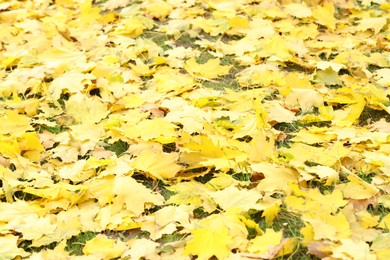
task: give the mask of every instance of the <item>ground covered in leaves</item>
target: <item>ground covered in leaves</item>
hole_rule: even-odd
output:
[[[210,259],[272,259],[277,258],[390,259],[390,99],[390,4],[385,0],[286,1],[224,0],[113,0],[92,2],[88,0],[12,0],[0,2],[0,258],[30,257],[34,259]]]

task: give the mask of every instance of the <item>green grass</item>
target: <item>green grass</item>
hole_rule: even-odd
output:
[[[201,55],[196,58],[196,62],[200,64],[205,64],[208,60],[216,58],[213,55],[206,51],[205,51],[201,53]]]
[[[146,187],[156,192],[161,194],[166,200],[170,198],[170,197],[175,193],[167,189],[167,184],[160,180],[154,180],[150,178],[149,178],[142,173],[140,172],[135,172],[133,176],[132,177],[140,183],[144,185]]]
[[[359,125],[364,126],[378,121],[382,118],[383,118],[388,122],[390,122],[390,116],[386,111],[382,110],[376,110],[366,106],[363,110],[358,120],[359,121]]]
[[[88,232],[83,232],[76,236],[74,236],[71,238],[67,240],[67,244],[65,248],[69,253],[71,255],[83,255],[83,254],[82,250],[85,245],[86,242],[94,238],[98,233],[90,231],[86,231]]]
[[[251,174],[247,172],[237,172],[239,173],[234,173],[233,172],[232,177],[235,179],[239,181],[248,182],[252,181],[251,180]]]
[[[187,238],[188,234],[184,234],[176,231],[174,233],[170,234],[166,234],[161,237],[158,241],[160,243],[164,244],[183,240],[186,236]]]
[[[53,127],[45,125],[39,125],[38,124],[37,129],[38,127],[37,132],[41,133],[46,130],[47,131],[54,134],[57,134],[68,130],[68,128],[63,126],[57,125],[53,126]]]
[[[293,122],[291,123],[278,123],[273,126],[273,128],[279,131],[286,133],[298,132],[300,128],[304,127],[305,125],[299,122]]]
[[[187,33],[182,33],[175,41],[175,45],[178,47],[182,47],[187,48],[191,47],[192,48],[197,48],[197,45],[193,42],[196,40]]]
[[[152,40],[155,43],[161,47],[164,51],[172,48],[170,46],[168,43],[170,41],[170,37],[169,37],[164,33],[156,31],[145,31],[141,36],[141,38],[144,38]]]
[[[57,245],[58,244],[57,242],[53,242],[50,244],[44,246],[38,247],[33,247],[31,246],[32,242],[31,240],[23,240],[18,246],[18,247],[23,249],[27,252],[40,252],[41,250],[50,249],[54,249]],[[0,255],[0,259],[2,259],[1,257]]]
[[[128,143],[121,140],[119,140],[108,146],[104,149],[114,152],[118,157],[120,156],[128,150],[129,146],[129,144]]]
[[[386,215],[388,215],[390,213],[390,209],[385,207],[384,206],[380,204],[376,206],[373,206],[371,203],[367,208],[367,212],[368,212],[376,216],[379,216],[381,221]],[[386,232],[388,232],[390,231],[390,227],[388,228],[387,228]]]
[[[320,259],[307,254],[307,248],[301,246],[300,240],[302,239],[302,235],[299,230],[304,227],[304,223],[299,215],[288,211],[286,207],[283,204],[279,213],[272,224],[271,226],[267,224],[264,217],[262,217],[262,211],[250,210],[248,213],[250,218],[256,222],[264,232],[267,228],[272,228],[273,230],[278,231],[282,230],[284,238],[298,238],[299,241],[297,246],[292,254],[283,256],[276,259]],[[248,229],[249,234],[248,239],[253,239],[258,233],[254,230]]]
[[[358,173],[357,171],[357,176],[359,177],[368,183],[371,183],[373,179],[374,176],[375,178],[375,173],[372,172],[368,173],[364,171],[359,171]]]

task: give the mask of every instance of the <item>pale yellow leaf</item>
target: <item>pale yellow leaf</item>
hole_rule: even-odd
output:
[[[273,223],[273,222],[278,215],[280,211],[280,203],[276,203],[270,207],[267,208],[263,211],[262,216],[263,217],[265,217],[266,224],[271,226]]]
[[[124,242],[121,242],[118,238],[117,240],[108,238],[104,235],[99,235],[94,238],[86,242],[85,245],[82,250],[85,255],[91,255],[104,259],[110,259],[120,257],[122,254],[127,248],[127,247]]]
[[[64,93],[80,93],[83,89],[84,91],[85,86],[91,84],[91,80],[96,79],[95,75],[81,73],[77,72],[66,72],[52,81],[49,87],[49,91],[53,96],[55,100],[59,99],[61,94]]]
[[[357,30],[364,31],[368,29],[372,29],[374,30],[374,34],[378,34],[381,30],[386,24],[387,22],[387,18],[385,17],[377,17],[373,18],[366,18],[361,20],[356,28]]]
[[[254,239],[250,240],[250,244],[248,248],[248,251],[252,253],[256,253],[261,255],[265,255],[269,250],[272,250],[272,248],[277,246],[281,243],[282,237],[282,231],[280,231],[276,232],[272,229],[267,228],[264,234],[256,237]]]
[[[107,107],[107,104],[103,103],[101,99],[97,97],[93,96],[94,97],[88,97],[80,93],[71,96],[68,101],[65,102],[66,110],[66,114],[70,116],[78,123],[97,123],[104,119],[110,113]]]
[[[178,172],[182,170],[182,166],[178,165],[177,162],[179,157],[177,153],[169,153],[157,152],[146,150],[140,153],[136,158],[133,163],[133,167],[138,170],[144,171],[152,177],[158,179],[167,179],[175,177]]]
[[[334,31],[336,27],[337,20],[334,16],[335,10],[334,3],[329,1],[326,1],[322,6],[318,6],[313,10],[313,14],[312,14],[316,21],[318,23],[327,27],[332,31]]]
[[[207,228],[202,228],[191,230],[193,236],[191,240],[186,244],[184,253],[187,255],[197,255],[199,260],[207,260],[214,256],[215,256],[219,259],[224,259],[230,254],[230,250],[226,245],[231,242],[231,237],[229,236],[228,229],[222,222],[218,223],[214,222],[214,226],[211,226]]]
[[[0,134],[10,134],[14,135],[19,136],[26,132],[26,131],[30,131],[34,129],[32,127],[30,124],[30,120],[27,116],[19,114],[15,111],[10,110],[6,110],[4,116],[3,114],[0,118],[0,123],[1,127],[0,130]]]
[[[384,260],[389,259],[390,255],[390,233],[383,233],[376,237],[374,241],[372,243],[371,248],[375,253],[378,258],[376,259],[380,260]]]
[[[206,63],[202,64],[197,63],[195,58],[190,58],[192,59],[187,60],[184,67],[189,73],[196,77],[198,76],[203,77],[209,79],[218,78],[219,76],[223,76],[229,73],[229,71],[232,66],[226,66],[220,65],[220,60],[219,58],[213,59],[208,60]]]
[[[14,259],[19,256],[22,257],[26,257],[30,254],[26,252],[23,249],[18,247],[18,242],[19,238],[20,237],[9,234],[0,237],[0,255],[2,259],[9,260]]]
[[[116,196],[113,200],[114,205],[122,209],[122,206],[126,206],[127,209],[132,212],[137,216],[143,213],[148,204],[156,205],[160,205],[164,203],[164,198],[159,194],[154,192],[143,185],[139,183],[130,176],[124,176],[120,177],[116,177],[114,181],[113,192]]]
[[[338,72],[342,69],[347,67],[343,64],[333,62],[325,61],[321,61],[317,63],[316,67],[321,70],[325,70],[329,68],[336,72]]]
[[[307,7],[305,3],[304,2],[302,3],[292,3],[284,6],[284,11],[289,14],[295,17],[300,18],[306,18],[311,16],[312,14],[312,13],[311,9]]]
[[[156,139],[160,140],[163,143],[167,143],[171,142],[175,140],[177,135],[176,130],[177,126],[173,123],[169,122],[163,118],[158,117],[148,120],[143,120],[138,124],[132,127],[127,128],[125,134],[128,138],[140,138],[145,141]]]
[[[373,185],[365,181],[359,177],[351,174],[347,177],[349,181],[349,182],[337,185],[337,187],[343,194],[345,198],[356,199],[367,199],[371,198],[376,195],[379,191],[379,189]]]
[[[351,239],[342,239],[341,241],[341,245],[339,246],[333,251],[332,256],[336,258],[347,259],[354,259],[375,260],[377,259],[374,253],[370,252],[370,249],[368,244],[363,241],[355,241]]]
[[[125,251],[122,255],[122,257],[131,257],[131,259],[140,259],[145,258],[150,259],[153,257],[157,258],[159,256],[156,254],[156,250],[159,245],[159,243],[143,238],[140,239],[134,239],[130,240],[126,243],[130,248],[129,250]]]
[[[250,190],[240,189],[234,186],[230,186],[222,190],[210,193],[210,195],[214,200],[222,209],[226,211],[230,209],[237,208],[243,211],[247,211],[250,209],[254,209],[259,208],[257,201],[261,199],[262,195],[258,192],[254,190]]]
[[[291,168],[280,166],[270,163],[262,162],[264,163],[252,164],[251,169],[256,172],[261,173],[266,177],[257,185],[257,189],[261,192],[270,192],[279,191],[283,190],[284,191],[289,189],[288,184],[290,182],[295,184],[298,180],[298,172]]]

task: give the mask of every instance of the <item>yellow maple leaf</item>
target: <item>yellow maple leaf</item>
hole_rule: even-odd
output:
[[[295,112],[289,110],[282,106],[279,101],[271,101],[263,104],[264,109],[267,111],[267,118],[268,122],[274,122],[281,123],[279,122],[291,123],[296,120],[295,113]]]
[[[303,236],[302,244],[303,246],[307,246],[310,242],[314,241],[314,230],[312,226],[308,223],[304,223],[305,226],[300,229],[300,232]]]
[[[337,189],[338,189],[343,193],[345,198],[358,199],[366,199],[371,198],[376,195],[379,191],[379,189],[373,185],[364,181],[364,180],[357,176],[352,174],[351,174],[347,177],[349,181],[349,182],[337,185]]]
[[[378,203],[382,204],[385,208],[390,208],[390,195],[383,195],[379,197],[378,202]]]
[[[234,182],[234,178],[230,175],[225,173],[221,173],[216,177],[207,182],[206,185],[209,188],[215,190],[220,190],[225,188],[229,186]]]
[[[38,239],[33,240],[31,246],[38,247],[49,244],[53,242],[58,241],[69,238],[76,235],[80,234],[81,227],[80,218],[80,213],[77,209],[77,207],[63,211],[61,211],[55,215],[51,215],[51,219],[55,224],[56,228],[53,232]],[[52,206],[45,203],[45,207],[58,210],[58,208],[54,205]],[[68,221],[71,219],[73,221]]]
[[[318,166],[310,167],[305,167],[305,170],[309,173],[310,173],[314,174],[318,176],[320,180],[326,180],[325,185],[331,185],[338,182],[339,178],[339,173],[335,170],[329,167],[320,165],[316,165]]]
[[[257,189],[262,192],[266,191],[271,192],[279,190],[283,190],[284,191],[288,190],[288,182],[295,183],[298,181],[298,175],[299,175],[297,171],[291,168],[280,166],[270,163],[263,162],[261,163],[251,165],[251,169],[256,172],[261,173],[266,177],[257,185]]]
[[[147,150],[141,152],[135,159],[133,163],[133,166],[135,169],[143,171],[151,176],[151,177],[162,180],[171,178],[175,177],[178,172],[182,170],[182,166],[181,166],[176,163],[178,159],[178,153],[168,153],[158,152]]]
[[[157,250],[156,250],[160,244],[150,240],[148,239],[143,238],[139,239],[132,239],[126,242],[130,249],[124,252],[121,258],[130,257],[130,259],[156,259],[161,258],[156,254]]]
[[[282,240],[282,235],[283,237],[282,231],[275,232],[273,229],[267,228],[264,234],[256,237],[254,239],[250,240],[250,243],[248,247],[248,251],[252,253],[254,253],[265,256],[269,250],[273,250],[272,249],[280,244]]]
[[[207,19],[203,17],[197,17],[196,21],[192,25],[195,26],[203,30],[213,36],[217,36],[218,34],[222,34],[226,32],[226,31],[230,29],[230,26],[227,20],[228,19],[222,18],[212,19]]]
[[[209,195],[209,191],[206,186],[199,183],[195,181],[188,182],[182,182],[171,186],[167,188],[176,193],[170,197],[167,201],[168,204],[188,204],[197,207],[203,206],[203,207],[207,212],[211,212],[215,210],[217,206],[214,201]]]
[[[294,195],[290,195],[285,198],[285,202],[288,207],[295,210],[312,214],[316,214],[319,208],[322,211],[317,213],[321,214],[326,212],[332,214],[338,211],[340,207],[346,206],[347,201],[343,199],[343,195],[338,189],[331,193],[323,195],[319,190],[310,189],[307,193],[299,188],[297,184],[291,184],[289,185]]]
[[[390,69],[386,68],[384,68],[376,71],[375,78],[380,85],[385,86],[389,86],[390,84]]]
[[[184,67],[187,71],[189,73],[195,77],[203,77],[209,79],[217,78],[220,76],[226,75],[230,72],[229,71],[232,66],[224,66],[220,65],[220,60],[219,58],[213,59],[209,59],[206,63],[202,64],[197,63],[195,58],[190,58],[192,59],[187,60],[184,66]]]
[[[27,116],[19,114],[15,111],[10,110],[6,110],[4,116],[3,114],[0,118],[0,123],[1,127],[0,130],[0,134],[11,134],[17,136],[19,136],[25,133],[26,131],[33,130],[33,128],[30,124],[30,120]]]
[[[389,259],[390,255],[390,233],[383,233],[376,237],[372,243],[371,248],[375,253],[378,258],[376,259],[380,260],[384,260]]]
[[[280,211],[280,203],[276,203],[270,207],[267,208],[263,211],[262,216],[263,217],[265,217],[265,222],[266,220],[267,225],[272,225],[274,220],[278,215]]]
[[[8,100],[4,103],[10,108],[16,109],[22,114],[25,112],[28,116],[32,117],[36,115],[38,111],[38,109],[40,105],[40,100],[35,98],[31,98],[24,100],[17,96],[13,96],[13,100]]]
[[[314,9],[312,14],[316,21],[318,23],[327,27],[332,31],[335,29],[337,20],[334,16],[335,8],[333,2],[327,1],[322,5],[324,6],[318,6]]]
[[[144,120],[132,127],[126,128],[125,136],[132,138],[140,138],[145,141],[154,139],[159,142],[164,143],[169,143],[175,141],[177,135],[176,131],[177,127],[176,125],[168,121],[163,118],[154,118],[149,120]]]
[[[85,255],[90,255],[103,259],[111,259],[116,258],[121,256],[121,255],[127,248],[126,244],[118,239],[117,240],[108,238],[104,235],[100,235],[86,242],[85,245],[82,250]]]
[[[150,15],[154,18],[162,19],[169,15],[172,10],[173,10],[172,6],[168,3],[164,1],[160,0],[147,0],[149,1],[145,1],[145,9],[149,15]]]
[[[385,229],[389,229],[390,227],[390,213],[388,213],[388,214],[384,216],[378,226],[379,227]]]
[[[356,28],[357,30],[364,31],[368,29],[372,29],[374,30],[374,34],[378,34],[382,28],[386,25],[387,21],[387,18],[385,17],[377,17],[373,18],[366,18],[361,20]]]
[[[97,7],[93,7],[92,2],[92,0],[86,0],[82,2],[81,1],[80,6],[81,13],[80,18],[81,22],[86,24],[95,23],[100,17],[100,12],[101,10]]]
[[[332,256],[339,259],[362,259],[360,258],[367,260],[376,260],[377,258],[374,253],[370,252],[370,248],[368,244],[364,241],[358,241],[350,239],[342,239],[341,241],[341,245],[334,249],[332,253]],[[364,256],[363,258],[361,257]]]
[[[245,148],[246,153],[248,156],[249,160],[253,163],[258,163],[264,161],[268,158],[272,158],[276,156],[275,143],[274,138],[269,138],[264,134],[258,133],[257,135],[253,136],[253,138]]]
[[[349,149],[345,147],[341,142],[337,142],[327,149],[319,147],[312,146],[301,143],[294,143],[289,150],[284,148],[280,149],[283,153],[289,154],[293,157],[294,163],[298,163],[303,166],[306,161],[314,162],[321,164],[325,166],[332,166],[336,163],[342,158],[348,155]]]
[[[278,252],[275,257],[276,258],[287,255],[289,255],[295,251],[299,241],[297,237],[290,237],[292,238],[287,238],[283,239],[281,245],[277,248]]]
[[[315,75],[315,80],[320,83],[327,85],[336,85],[341,84],[341,80],[340,80],[337,72],[335,71],[330,67],[327,68],[323,70],[317,70],[316,74]]]
[[[246,17],[236,16],[228,20],[229,25],[233,28],[232,29],[238,30],[243,29],[249,29],[249,27],[248,18]]]
[[[97,78],[93,75],[76,72],[66,72],[52,81],[49,87],[49,91],[53,96],[54,99],[59,99],[61,94],[64,92],[73,93],[78,93],[82,91],[86,85],[91,83],[91,79],[92,80]]]
[[[223,210],[228,211],[226,210],[237,208],[244,211],[248,211],[250,209],[259,209],[259,205],[256,202],[262,198],[260,193],[254,190],[248,190],[240,189],[234,186],[230,186],[222,190],[210,193],[210,195],[214,200]]]
[[[262,44],[262,46],[258,52],[258,55],[265,58],[269,56],[270,60],[277,61],[282,61],[282,62],[291,60],[294,57],[291,53],[291,48],[283,37],[278,37],[274,36],[276,37],[271,37],[265,40]],[[278,71],[274,71],[271,75],[270,73],[266,71],[263,73],[261,73],[265,76],[270,76],[273,74],[280,75],[282,75],[282,73],[278,73]],[[278,81],[282,78],[276,79],[276,76],[275,79],[269,78],[268,80],[274,81]],[[257,79],[261,79],[261,75],[260,77]]]
[[[256,231],[259,235],[263,235],[264,233],[262,229],[261,230],[257,222],[251,219],[249,219],[241,215],[239,215],[238,218],[244,223],[246,227],[256,230]]]
[[[129,94],[123,97],[122,97],[119,103],[124,105],[127,108],[135,108],[139,107],[147,101],[143,98],[137,95],[133,94]]]
[[[304,217],[307,222],[310,223],[313,228],[314,232],[314,239],[316,240],[327,239],[334,240],[346,238],[349,238],[351,234],[350,224],[348,220],[345,215],[341,212],[335,215],[325,214],[320,213],[322,212],[316,212],[316,216],[312,216]]]
[[[2,154],[4,156],[11,158],[15,158],[19,156],[21,152],[21,150],[19,145],[17,141],[17,138],[13,137],[6,136],[0,135],[0,154]]]
[[[143,22],[139,17],[132,17],[125,19],[121,20],[117,27],[115,29],[115,34],[123,35],[131,37],[136,37],[142,34],[144,30],[146,27]]]
[[[71,96],[65,104],[66,108],[66,114],[70,116],[74,119],[76,123],[95,123],[99,122],[109,114],[109,110],[107,109],[107,105],[99,98],[94,96],[92,97],[88,97],[80,93]]]
[[[305,2],[301,3],[293,3],[285,5],[284,6],[284,11],[290,15],[291,15],[298,18],[306,18],[311,16],[312,14],[312,12],[310,8],[306,6]]]
[[[22,257],[26,257],[30,255],[30,254],[26,252],[21,248],[18,247],[18,243],[19,237],[11,234],[6,234],[0,237],[0,254],[2,259],[14,259],[18,257],[18,256]]]
[[[359,95],[355,95],[356,103],[348,106],[346,108],[334,111],[334,117],[332,121],[336,126],[347,127],[353,125],[359,118],[365,107],[366,103],[364,97]]]
[[[207,260],[214,256],[215,256],[219,259],[223,259],[227,257],[230,253],[230,249],[227,245],[231,242],[231,238],[229,234],[229,230],[227,226],[225,226],[223,222],[219,221],[213,221],[213,225],[208,227],[195,229],[191,230],[193,236],[191,240],[186,244],[184,253],[187,255],[197,255],[199,260]]]
[[[153,75],[153,84],[158,92],[163,93],[167,93],[171,91],[175,93],[179,94],[188,90],[192,88],[195,84],[194,79],[188,75],[183,74],[178,72],[178,70],[169,69],[165,69],[157,72]]]
[[[116,195],[113,201],[114,205],[120,208],[125,205],[128,210],[132,212],[137,216],[144,212],[145,208],[145,204],[161,205],[164,201],[164,198],[159,194],[155,193],[129,176],[123,176],[119,177],[116,177],[113,184],[114,184],[112,192]]]
[[[46,199],[49,201],[54,201],[64,199],[66,200],[63,203],[64,207],[75,204],[86,192],[86,187],[83,185],[73,185],[63,182],[58,183],[54,184],[49,187],[38,188],[28,187],[25,188],[24,192],[38,196]]]
[[[364,228],[368,229],[369,228],[374,227],[377,225],[380,218],[380,216],[377,216],[373,215],[366,211],[361,211],[357,213],[357,215],[359,224]]]
[[[50,236],[58,226],[55,223],[53,224],[49,216],[45,217],[38,217],[33,215],[28,218],[25,219],[22,223],[18,223],[14,230],[23,234],[23,238],[29,240],[37,240],[43,236],[46,235]]]
[[[159,210],[155,212],[155,222],[161,227],[163,227],[171,223],[175,223],[176,222],[181,224],[181,225],[189,227],[191,225],[190,222],[190,214],[192,214],[192,207],[188,205],[181,204],[179,205],[166,206]]]
[[[26,132],[28,133],[24,133],[19,139],[19,145],[21,150],[26,151],[33,150],[40,151],[44,151],[44,148],[41,143],[36,133],[34,132]]]

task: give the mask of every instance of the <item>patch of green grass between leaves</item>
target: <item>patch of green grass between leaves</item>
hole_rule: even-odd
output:
[[[268,225],[262,215],[262,211],[249,211],[248,214],[254,221],[258,223],[259,227],[264,231],[268,228],[271,228],[277,232],[278,231],[282,230],[284,238],[298,238],[299,242],[293,253],[277,258],[278,259],[320,259],[307,254],[307,248],[301,246],[302,235],[300,232],[301,228],[304,227],[304,223],[300,216],[294,213],[289,211],[283,204],[279,213],[272,224],[273,225]],[[248,239],[253,239],[257,234],[255,230],[249,230],[249,235]]]
[[[71,238],[67,240],[67,244],[65,248],[69,253],[71,255],[83,255],[83,254],[82,250],[85,245],[86,242],[94,238],[98,233],[90,231],[85,231],[87,232],[83,232],[76,236],[74,236]]]
[[[106,147],[106,151],[107,150],[114,152],[118,157],[124,153],[126,152],[129,147],[129,145],[128,143],[121,140],[119,140]]]

